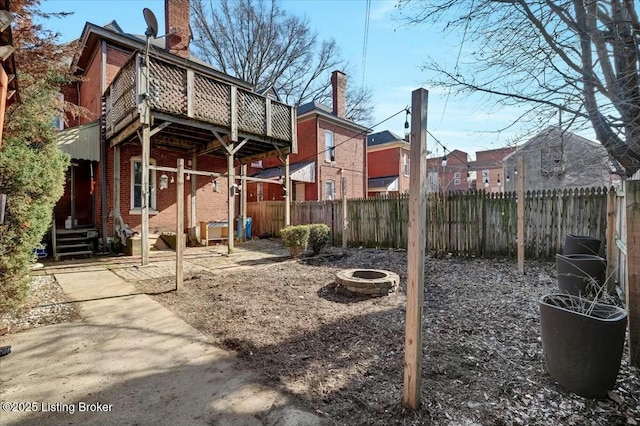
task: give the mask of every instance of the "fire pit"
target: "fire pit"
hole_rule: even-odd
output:
[[[399,282],[399,278],[398,274],[386,270],[366,269],[349,269],[341,271],[336,274],[336,283],[340,291],[346,293],[374,296],[386,295],[395,291]]]

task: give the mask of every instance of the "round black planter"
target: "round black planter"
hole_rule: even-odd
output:
[[[587,398],[600,398],[607,395],[607,391],[614,388],[621,361],[625,338],[627,313],[624,309],[610,305],[595,303],[590,314],[575,312],[570,306],[576,306],[580,303],[593,303],[585,299],[565,294],[550,294],[542,297],[540,301],[541,331],[546,368],[553,379],[566,390]]]
[[[562,292],[574,295],[587,295],[590,290],[597,290],[589,286],[595,281],[600,286],[604,285],[606,274],[606,260],[599,256],[584,254],[578,254],[566,255],[556,254],[556,266],[558,282],[558,286]]]
[[[564,255],[575,254],[584,254],[599,255],[601,240],[593,237],[567,234],[565,236],[563,252]]]

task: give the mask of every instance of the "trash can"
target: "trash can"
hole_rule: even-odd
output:
[[[238,239],[242,239],[242,216],[238,216],[237,219],[237,227],[236,238]],[[249,216],[246,219],[246,238],[247,240],[251,239],[251,228],[252,220]]]

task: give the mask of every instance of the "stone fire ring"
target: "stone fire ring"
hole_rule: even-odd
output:
[[[339,290],[347,293],[374,296],[386,295],[395,291],[399,283],[399,278],[398,274],[386,270],[366,269],[348,269],[340,271],[336,275],[336,283]]]

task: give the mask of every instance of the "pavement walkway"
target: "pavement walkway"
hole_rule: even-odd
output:
[[[54,275],[70,300],[77,303],[82,320],[38,328],[15,334],[0,337],[0,345],[12,344],[12,354],[0,358],[0,425],[236,425],[308,426],[324,424],[320,418],[296,405],[294,400],[280,391],[262,384],[257,374],[241,366],[232,354],[211,344],[206,337],[148,296],[137,293],[135,287],[113,271],[92,264],[67,269]],[[153,276],[153,267],[144,267]]]

